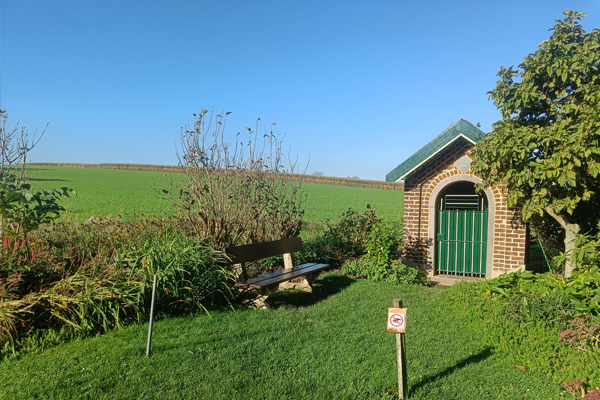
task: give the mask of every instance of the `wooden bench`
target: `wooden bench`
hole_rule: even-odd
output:
[[[294,288],[312,292],[311,282],[316,278],[321,271],[329,266],[328,264],[310,263],[294,266],[292,259],[293,252],[302,250],[303,246],[301,238],[286,238],[281,240],[229,247],[224,250],[238,269],[239,281],[235,284],[236,288],[258,291],[258,295],[252,302],[253,307],[266,308],[265,300],[271,294],[278,290]],[[283,255],[284,269],[249,279],[246,268],[246,263],[260,260],[264,258]],[[289,282],[296,277],[305,277],[301,282]]]

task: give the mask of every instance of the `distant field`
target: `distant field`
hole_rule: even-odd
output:
[[[66,186],[74,189],[77,195],[61,201],[66,210],[65,217],[80,221],[97,216],[115,217],[120,215],[125,219],[131,219],[135,213],[149,216],[171,214],[173,211],[169,202],[160,198],[153,188],[154,183],[159,188],[167,187],[166,178],[177,182],[184,178],[180,173],[91,168],[35,166],[29,169],[33,178],[32,183],[36,188],[52,188]],[[377,209],[378,215],[387,218],[398,219],[402,216],[403,192],[399,190],[389,190],[311,183],[304,183],[303,186],[308,196],[306,207],[306,220],[313,222],[337,219],[337,215],[351,207],[360,211],[366,210],[367,203]]]

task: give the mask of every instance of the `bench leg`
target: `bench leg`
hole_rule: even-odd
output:
[[[293,282],[289,281],[280,283],[278,287],[279,290],[296,289],[302,290],[302,291],[310,293],[313,291],[312,286],[307,279],[301,279],[303,280],[297,282]]]
[[[260,309],[267,309],[268,307],[266,303],[266,299],[267,299],[269,295],[265,295],[261,294],[251,300],[250,302],[251,302],[250,306],[251,308]]]
[[[266,301],[269,296],[278,290],[277,286],[273,287],[267,287],[263,288],[258,295],[249,301],[251,308],[262,309],[267,309],[268,307]]]
[[[318,276],[318,273],[309,273],[304,276],[302,280],[297,282],[293,282],[289,281],[280,283],[278,288],[279,290],[294,289],[298,289],[308,293],[313,293],[312,281]]]

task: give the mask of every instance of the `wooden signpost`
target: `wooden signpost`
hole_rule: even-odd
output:
[[[397,361],[398,367],[398,377],[399,399],[407,399],[407,383],[406,360],[406,352],[404,335],[406,328],[406,309],[402,307],[402,300],[397,298],[393,300],[393,308],[388,308],[388,313],[387,330],[396,333]]]

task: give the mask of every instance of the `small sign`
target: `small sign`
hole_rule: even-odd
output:
[[[388,308],[388,316],[387,331],[397,333],[405,333],[406,325],[406,308]]]

